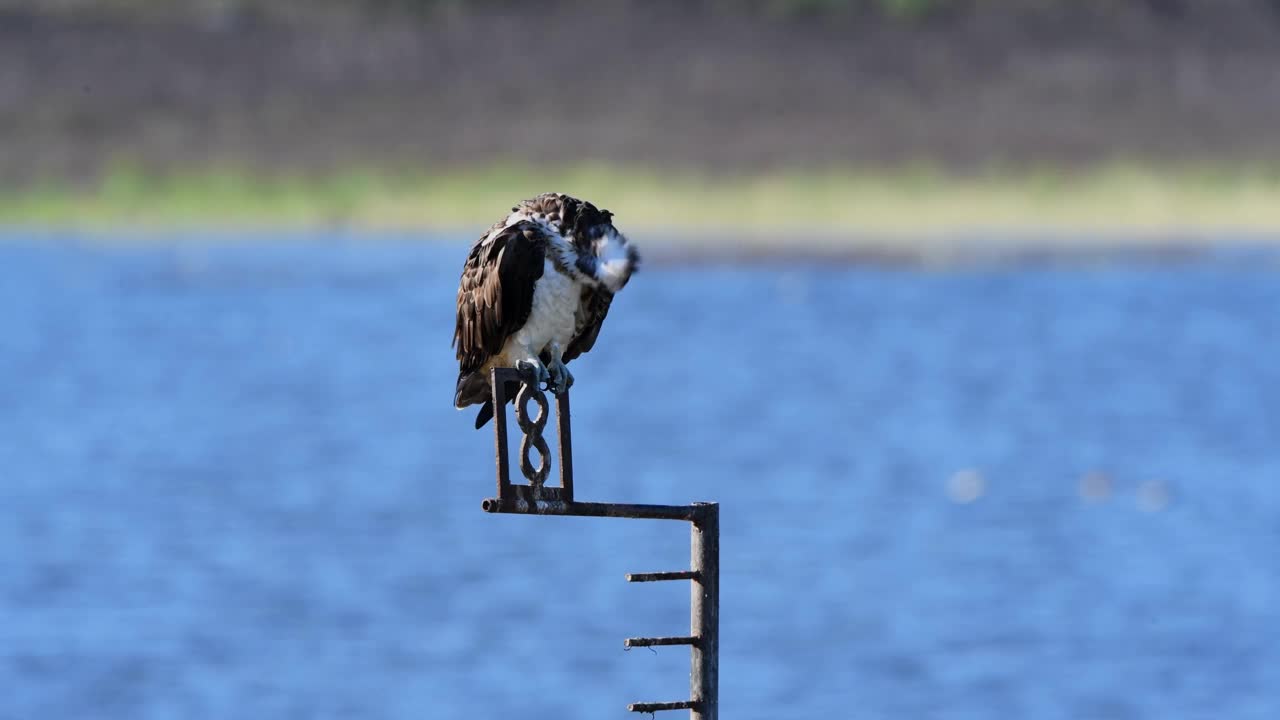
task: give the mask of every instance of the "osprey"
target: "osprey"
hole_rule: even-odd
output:
[[[574,379],[564,364],[592,349],[615,294],[625,286],[639,263],[638,252],[611,223],[612,214],[587,202],[559,193],[546,193],[521,203],[473,244],[462,272],[457,297],[457,316],[453,342],[460,367],[454,399],[456,409],[482,403],[475,425],[478,430],[494,415],[489,372],[494,367],[513,367],[545,384],[556,395],[571,387]]]

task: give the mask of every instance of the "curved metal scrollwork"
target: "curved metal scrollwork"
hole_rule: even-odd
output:
[[[549,448],[543,437],[543,432],[549,416],[549,405],[544,393],[534,385],[525,383],[521,388],[516,398],[516,418],[523,435],[520,449],[521,455],[520,465],[522,473],[534,488],[542,488],[550,470]],[[528,405],[531,398],[540,409],[536,418],[530,418]],[[539,466],[534,468],[530,456],[530,448],[536,448],[539,454]]]

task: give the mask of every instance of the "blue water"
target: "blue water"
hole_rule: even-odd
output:
[[[649,264],[616,302],[596,350],[574,364],[575,459],[580,499],[672,503],[717,499],[723,506],[721,709],[724,718],[1152,718],[1275,719],[1280,707],[1280,261],[1246,254],[1193,262],[916,270],[809,265],[734,267]],[[626,718],[626,703],[687,698],[688,650],[622,651],[625,636],[687,632],[686,584],[627,585],[623,573],[688,567],[688,533],[683,523],[484,515],[479,503],[493,493],[492,434],[449,406],[456,369],[449,345],[463,242],[426,244],[337,236],[226,244],[196,240],[128,246],[9,234],[0,258],[0,720],[267,718]]]

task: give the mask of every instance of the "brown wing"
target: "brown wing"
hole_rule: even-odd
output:
[[[591,350],[598,336],[614,295],[603,287],[584,289],[577,317],[577,328],[574,336],[563,355],[563,360],[567,362]]]
[[[534,223],[523,222],[504,228],[496,228],[474,245],[464,266],[457,295],[457,317],[453,342],[461,373],[475,372],[491,357],[500,352],[507,338],[527,323],[531,310],[535,284],[543,273],[546,245],[546,236]]]

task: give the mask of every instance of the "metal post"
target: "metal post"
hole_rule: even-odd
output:
[[[691,714],[692,720],[718,720],[718,639],[719,553],[719,508],[717,503],[698,503],[697,507],[699,511],[691,526],[692,571],[696,574],[691,585],[691,635],[699,640],[692,648],[690,683],[691,697],[694,703]]]
[[[640,713],[689,709],[691,720],[718,720],[719,510],[717,503],[699,503],[681,506],[588,502],[575,501],[568,392],[556,396],[561,478],[561,488],[545,486],[550,460],[542,433],[550,406],[535,382],[508,368],[493,368],[491,378],[493,393],[498,496],[482,501],[483,511],[494,513],[677,520],[691,522],[691,570],[627,574],[627,582],[691,581],[691,633],[684,637],[648,637],[626,638],[624,648],[689,645],[691,649],[690,699],[671,702],[631,703],[627,709]],[[519,386],[515,406],[516,419],[522,433],[520,470],[529,485],[511,483],[507,445],[506,388]],[[529,416],[528,404],[531,400],[541,408],[536,421]],[[534,468],[528,453],[531,448],[537,448],[541,462]]]
[[[561,499],[567,503],[573,503],[573,469],[569,395],[567,391],[557,396],[557,425],[561,483]]]

